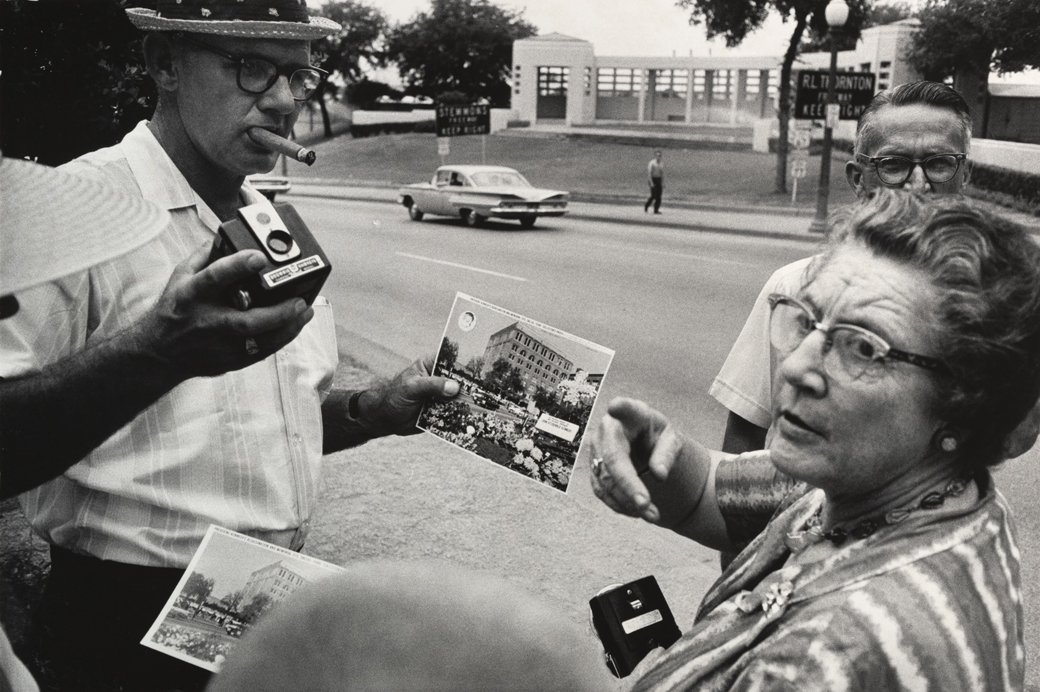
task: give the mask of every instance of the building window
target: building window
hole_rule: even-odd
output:
[[[748,98],[759,94],[760,81],[759,73],[756,71],[749,71],[746,80],[745,93]]]
[[[730,70],[716,70],[714,73],[712,92],[714,98],[727,98],[729,92]]]
[[[665,98],[685,98],[688,85],[688,71],[675,69],[656,70],[655,89],[656,93]]]
[[[705,70],[694,70],[693,85],[693,90],[696,98],[703,98],[703,94],[705,90]]]
[[[640,69],[624,68],[599,68],[597,72],[597,85],[598,95],[606,97],[613,96],[631,96],[639,91],[642,74]]]
[[[871,71],[871,67],[872,63],[868,62],[864,63],[861,63],[859,67],[860,67],[860,71],[864,72],[868,72]]]
[[[566,96],[569,78],[569,67],[542,66],[538,66],[538,96]]]
[[[889,69],[891,66],[891,62],[889,61],[881,61],[879,67],[879,69]]]

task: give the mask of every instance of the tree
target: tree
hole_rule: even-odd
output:
[[[1002,0],[998,3],[987,0],[929,0],[919,13],[920,27],[914,38],[906,59],[920,72],[931,79],[949,77],[959,71],[981,71],[1016,72],[1028,68],[1040,68],[1040,5],[1034,0]]]
[[[793,18],[794,26],[781,68],[778,102],[779,136],[777,143],[777,161],[775,181],[775,193],[786,193],[788,131],[791,103],[791,74],[794,61],[806,30],[811,28],[822,35],[827,29],[824,11],[829,0],[677,0],[677,5],[691,11],[690,24],[704,23],[708,39],[723,35],[729,48],[739,45],[748,34],[761,27],[771,9],[777,11],[785,21]],[[869,0],[845,0],[851,9],[844,31],[849,40],[858,38]]]
[[[510,103],[510,79],[513,41],[536,35],[537,29],[522,18],[522,13],[507,11],[484,0],[431,0],[430,12],[420,12],[410,22],[396,26],[389,32],[386,51],[389,59],[397,63],[400,74],[406,85],[406,93],[434,98],[445,91],[462,91],[472,99],[487,99],[492,106],[504,107]]]
[[[474,378],[480,378],[482,372],[484,367],[484,358],[480,356],[475,356],[469,360],[464,369]]]
[[[455,366],[458,356],[459,347],[457,343],[452,341],[446,336],[443,338],[438,360],[439,364],[443,370],[445,375],[449,376]]]
[[[523,382],[519,370],[504,358],[498,358],[493,364],[491,369],[484,381],[487,386],[501,395],[508,397],[519,396],[524,390]]]
[[[537,407],[543,411],[550,411],[558,403],[556,393],[539,385],[533,395],[532,399]]]
[[[237,613],[238,612],[244,598],[244,594],[242,590],[236,590],[225,595],[222,599],[229,611]]]
[[[192,572],[185,582],[185,585],[181,592],[180,598],[187,604],[195,605],[195,612],[191,617],[195,617],[212,592],[215,582],[214,578],[207,578],[202,574],[198,572]]]
[[[242,621],[249,623],[254,623],[274,604],[272,599],[267,593],[258,593],[241,609],[240,614]]]
[[[868,7],[861,27],[861,31],[872,27],[890,24],[913,17],[916,10],[907,2],[898,0],[885,4],[872,5]],[[808,38],[803,41],[799,49],[800,53],[820,52],[831,50],[827,34],[820,34],[810,29]],[[855,48],[855,42],[845,38],[840,42],[841,50],[851,50]]]
[[[342,28],[340,32],[312,42],[312,50],[322,68],[339,75],[347,85],[347,103],[352,104],[350,86],[361,81],[365,67],[381,67],[386,65],[383,41],[389,25],[383,12],[358,0],[335,0],[325,4],[318,13],[340,24]],[[335,87],[326,80],[316,98],[321,109],[325,136],[332,137],[331,125],[324,99],[325,93]]]
[[[977,94],[985,98],[989,73],[993,70],[1000,72],[1016,72],[1029,67],[1040,67],[1040,4],[1033,0],[1003,0],[996,2],[985,0],[929,0],[918,14],[920,25],[907,52],[907,61],[926,78],[939,81],[952,76],[956,87],[973,107],[975,114],[975,135],[981,135],[985,116],[985,103],[979,103]]]
[[[0,0],[0,44],[2,52],[0,147],[6,157],[35,159],[48,165],[59,165],[90,151],[115,144],[141,120],[150,116],[154,105],[154,84],[145,72],[141,50],[141,34],[128,20],[122,5],[139,5],[143,3],[114,0],[74,0],[42,2],[22,0]]]

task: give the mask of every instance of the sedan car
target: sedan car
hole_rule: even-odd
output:
[[[566,214],[569,197],[568,192],[535,188],[517,171],[508,167],[479,165],[459,165],[438,167],[430,182],[404,186],[399,193],[399,201],[407,208],[412,219],[420,222],[426,213],[460,218],[471,226],[478,226],[489,218],[518,220],[523,228],[532,228],[539,217],[558,217]]]

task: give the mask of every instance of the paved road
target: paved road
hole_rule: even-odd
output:
[[[437,347],[455,291],[462,291],[615,349],[617,354],[604,384],[601,403],[618,394],[654,401],[687,431],[710,445],[719,445],[725,412],[705,394],[762,283],[775,268],[814,250],[803,242],[564,218],[545,222],[529,232],[507,223],[474,230],[449,221],[409,222],[402,208],[386,204],[289,197],[307,220],[336,267],[325,292],[333,302],[340,331],[340,351],[381,375],[390,375],[411,359]],[[370,558],[443,559],[494,572],[544,597],[581,623],[586,621],[586,600],[603,585],[655,573],[683,628],[690,624],[700,596],[718,573],[716,555],[645,524],[613,515],[590,496],[584,455],[566,495],[460,451],[429,435],[383,441],[329,457],[324,500],[307,551],[336,562]],[[1028,656],[1037,661],[1038,623],[1038,567],[1040,523],[1034,501],[1040,489],[1036,452],[1002,470],[997,480],[1017,510],[1023,551]],[[347,367],[343,377],[364,381],[366,373]]]

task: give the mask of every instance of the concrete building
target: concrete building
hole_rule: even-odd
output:
[[[624,57],[596,56],[591,42],[556,33],[513,42],[513,109],[519,119],[533,122],[552,121],[576,125],[621,121],[640,122],[709,123],[743,125],[774,115],[782,56],[748,57],[735,56],[683,57]],[[915,27],[913,19],[865,30],[855,50],[839,52],[839,70],[874,73],[878,89],[919,78],[900,57]],[[801,55],[794,69],[825,69],[829,64],[828,53]]]
[[[247,605],[258,593],[265,593],[275,602],[279,602],[293,593],[307,582],[307,580],[279,561],[252,572],[243,590],[242,604]]]
[[[774,119],[782,56],[748,57],[725,56],[693,57],[624,57],[596,56],[592,42],[555,33],[513,42],[512,117],[533,123],[556,123],[576,126],[621,123],[749,126],[762,119]],[[974,137],[1040,143],[1040,88],[993,85],[987,90],[978,83],[963,82],[955,84],[975,111]],[[838,70],[873,74],[877,91],[922,78],[903,58],[919,22],[911,19],[864,30],[854,50],[838,52]],[[829,52],[805,54],[796,60],[793,70],[829,68]]]
[[[573,361],[558,350],[549,345],[546,340],[535,335],[534,331],[518,323],[514,323],[490,335],[483,357],[484,364],[481,376],[486,377],[496,361],[502,358],[518,369],[528,398],[540,387],[554,391],[560,381],[568,379],[575,369]]]

